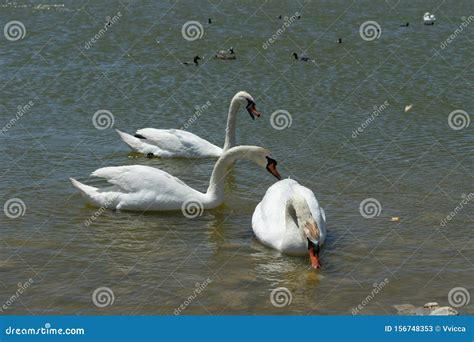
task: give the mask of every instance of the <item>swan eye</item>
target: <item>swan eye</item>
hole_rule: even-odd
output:
[[[270,157],[266,156],[267,162],[267,166],[273,164],[275,166],[277,165],[277,161],[274,159]]]
[[[255,103],[251,100],[247,98],[246,97],[247,103],[247,104],[246,108],[248,109],[252,107],[253,106],[255,106]]]

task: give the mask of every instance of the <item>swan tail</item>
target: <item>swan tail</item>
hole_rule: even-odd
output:
[[[114,192],[101,192],[98,188],[86,185],[70,177],[70,180],[74,187],[80,190],[82,196],[86,198],[87,202],[95,206],[106,209],[120,209],[120,202],[118,197],[118,193]]]
[[[122,141],[126,143],[132,150],[136,151],[141,152],[143,143],[140,139],[134,136],[116,129],[116,131],[119,135]]]
[[[70,178],[70,180],[74,187],[75,187],[79,190],[84,197],[91,198],[96,194],[97,194],[98,188],[87,185],[84,184],[78,181],[73,178]]]
[[[116,129],[116,131],[119,135],[122,141],[126,143],[133,151],[141,153],[147,155],[159,156],[163,156],[163,151],[156,146],[143,141],[143,139],[147,139],[143,135],[137,134],[137,136],[134,136]]]
[[[116,130],[120,137],[122,141],[126,143],[132,150],[133,151],[145,154],[150,154],[150,153],[155,155],[157,151],[156,147],[146,143],[140,139],[144,139],[144,137],[140,135],[138,137],[121,131],[117,129]]]

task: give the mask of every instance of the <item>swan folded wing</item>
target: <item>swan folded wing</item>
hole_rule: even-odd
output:
[[[159,191],[168,185],[173,185],[175,188],[178,187],[190,188],[185,183],[177,178],[172,176],[166,172],[158,169],[146,166],[132,165],[134,166],[105,167],[97,170],[92,173],[93,176],[104,178],[110,183],[117,186],[121,189],[128,192],[135,192],[154,189]]]
[[[288,190],[286,186],[271,186],[267,191],[261,202],[260,202],[255,210],[256,215],[260,220],[259,224],[267,230],[268,230],[266,234],[272,234],[277,231],[276,228],[284,223],[285,217],[286,202],[288,197]]]
[[[177,129],[170,129],[166,130],[150,128],[137,130],[137,134],[139,134],[146,138],[147,142],[157,146],[163,150],[180,154],[191,154],[208,153],[212,151],[216,153],[220,153],[221,149],[205,140],[192,133]]]
[[[147,143],[156,145],[163,149],[167,150],[172,149],[176,149],[182,147],[179,138],[170,130],[149,128],[145,128],[136,131],[136,134],[145,137],[147,141]]]

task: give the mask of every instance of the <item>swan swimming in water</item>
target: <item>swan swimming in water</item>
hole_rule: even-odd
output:
[[[430,13],[431,12],[426,12],[423,17],[424,23],[426,25],[434,25],[434,23],[436,20],[436,19],[435,15]]]
[[[217,52],[214,57],[214,58],[219,59],[228,60],[232,60],[236,59],[236,58],[233,47],[230,47],[227,51],[222,50]]]
[[[313,192],[292,179],[286,179],[273,184],[267,191],[262,200],[257,206],[252,217],[252,227],[256,237],[262,244],[289,255],[304,255],[309,253],[312,268],[320,268],[319,251],[326,238],[326,219],[324,210],[320,206]]]
[[[92,173],[93,176],[105,178],[112,186],[101,189],[83,184],[70,177],[72,183],[91,204],[108,209],[146,211],[150,210],[155,211],[183,210],[183,206],[190,202],[197,203],[201,209],[213,209],[224,202],[224,184],[228,167],[238,159],[247,159],[264,168],[279,180],[281,177],[276,168],[277,163],[271,156],[271,152],[264,148],[256,146],[237,146],[226,151],[216,162],[214,166],[207,191],[203,193],[190,187],[177,178],[159,169],[147,166],[138,165],[100,168]]]
[[[153,158],[153,156],[167,158],[179,157],[192,158],[202,158],[217,157],[221,156],[224,151],[236,145],[235,137],[236,115],[240,107],[244,105],[252,119],[261,115],[257,110],[253,97],[248,93],[244,91],[239,91],[232,99],[229,107],[224,147],[221,148],[203,139],[192,133],[183,130],[175,129],[164,129],[146,128],[138,130],[134,136],[124,132],[116,130],[124,142],[133,150]]]
[[[296,60],[302,61],[306,62],[312,60],[308,57],[299,57],[297,53],[295,52],[292,54]]]
[[[193,65],[197,66],[199,65],[198,60],[202,59],[198,56],[195,56],[193,59],[193,63],[187,62],[183,62],[184,65],[191,65],[195,64]]]

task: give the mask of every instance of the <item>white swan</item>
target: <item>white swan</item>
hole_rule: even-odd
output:
[[[146,128],[138,130],[134,136],[117,130],[122,140],[135,151],[145,154],[149,157],[154,156],[168,158],[177,157],[198,158],[217,157],[221,156],[223,152],[236,145],[235,138],[236,115],[238,110],[241,105],[245,106],[253,120],[255,116],[259,117],[260,113],[256,109],[255,103],[252,96],[248,93],[244,91],[239,91],[232,99],[229,107],[224,147],[221,148],[187,131],[176,129],[162,129]]]
[[[321,267],[319,259],[319,250],[326,238],[326,219],[324,211],[319,205],[314,193],[294,180],[286,179],[273,184],[268,190],[262,200],[257,206],[252,217],[252,228],[258,240],[265,245],[290,255],[303,255],[309,253],[312,268]]]
[[[424,23],[427,25],[431,25],[435,23],[433,22],[437,20],[436,19],[435,15],[430,13],[431,12],[426,12],[423,17]]]
[[[102,189],[83,184],[74,179],[70,178],[73,185],[80,190],[82,194],[91,204],[108,209],[138,210],[142,211],[149,210],[165,211],[170,210],[187,210],[189,204],[189,210],[198,210],[215,208],[224,202],[224,183],[228,167],[237,159],[248,159],[263,167],[276,177],[281,178],[276,168],[277,162],[272,158],[269,150],[255,146],[237,146],[226,151],[217,161],[214,167],[207,192],[203,193],[190,187],[180,180],[161,170],[152,167],[135,165],[131,166],[109,167],[101,168],[93,172],[92,176],[103,177],[114,186]]]

